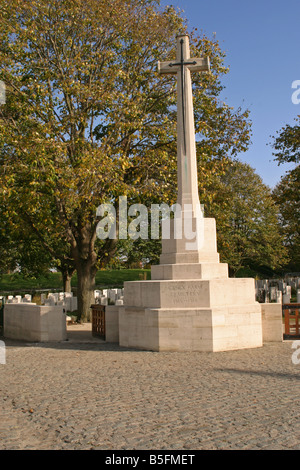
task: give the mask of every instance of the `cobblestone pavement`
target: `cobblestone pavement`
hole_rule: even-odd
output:
[[[265,450],[300,450],[299,404],[300,366],[292,362],[292,341],[265,344],[263,348],[219,353],[190,353],[152,352],[130,350],[98,340],[87,342],[79,337],[56,344],[23,343],[4,339],[6,346],[6,364],[0,364],[0,398],[1,408],[0,431],[0,450],[30,449],[34,450],[55,449],[83,450],[89,449],[118,450],[214,450],[220,449]]]

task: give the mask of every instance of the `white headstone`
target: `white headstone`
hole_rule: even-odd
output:
[[[282,303],[282,293],[279,289],[276,294],[276,303]]]
[[[275,287],[271,287],[270,290],[270,300],[272,301],[276,301],[277,295],[277,288]]]
[[[99,298],[100,300],[101,294],[101,290],[95,290],[94,292],[94,296],[96,302]]]
[[[48,300],[50,301],[50,305],[54,305],[56,304],[58,300],[58,296],[54,293],[49,293],[48,296]]]
[[[71,311],[72,312],[76,311],[78,306],[77,301],[77,297],[74,297],[74,296],[70,298],[71,308],[70,312]]]
[[[47,299],[45,299],[45,305],[48,306],[55,306],[56,304],[54,297],[50,296],[49,295]]]
[[[116,293],[112,290],[110,290],[108,296],[109,299],[113,302],[117,301],[116,300]]]

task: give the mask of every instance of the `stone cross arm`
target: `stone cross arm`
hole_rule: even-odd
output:
[[[210,70],[210,61],[208,56],[204,58],[191,58],[186,61],[182,63],[180,62],[172,62],[168,61],[158,62],[158,72],[161,74],[176,74],[180,71],[180,67],[183,65],[188,67],[191,72],[204,72]]]

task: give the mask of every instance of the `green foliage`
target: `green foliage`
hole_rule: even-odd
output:
[[[275,201],[278,206],[280,214],[280,222],[282,235],[289,254],[290,261],[286,267],[288,271],[300,272],[300,234],[299,230],[300,222],[300,124],[300,114],[295,118],[296,124],[293,126],[287,125],[277,132],[277,136],[274,140],[273,144],[275,160],[280,164],[287,163],[295,163],[295,168],[287,172],[281,179],[279,183],[275,188],[273,192],[273,196]]]
[[[298,164],[300,163],[300,115],[295,118],[296,124],[293,126],[287,125],[277,132],[277,138],[273,137],[274,141],[273,144],[275,160],[280,164],[285,163],[290,163],[290,162]]]
[[[61,274],[59,273],[48,272],[35,278],[30,278],[22,274],[17,272],[12,274],[3,274],[0,280],[0,287],[1,293],[6,292],[24,292],[24,290],[28,290],[27,294],[36,290],[51,289],[56,290],[61,289],[62,281]]]
[[[286,175],[282,177],[280,183],[275,188],[273,192],[273,196],[279,209],[281,230],[284,241],[289,253],[290,261],[287,266],[287,270],[294,272],[300,272],[300,167],[299,165],[293,170],[288,172]]]
[[[233,276],[242,268],[249,268],[257,272],[266,270],[270,272],[279,268],[287,261],[287,255],[280,232],[278,220],[278,210],[272,197],[271,190],[263,183],[261,179],[250,166],[239,161],[229,161],[224,173],[213,182],[213,197],[205,198],[205,193],[202,199],[206,209],[206,216],[216,217],[218,237],[218,250],[221,256],[221,260],[229,264],[230,271]],[[206,193],[210,193],[209,185]]]
[[[4,291],[9,292],[17,291],[22,292],[27,289],[28,293],[32,291],[49,289],[50,290],[61,290],[62,284],[62,277],[60,272],[49,272],[34,279],[26,277],[21,273],[5,274],[0,278],[0,290],[3,294]],[[96,286],[101,288],[110,287],[123,287],[123,283],[126,281],[137,281],[146,274],[150,279],[150,270],[142,269],[119,269],[115,270],[98,270],[96,277]],[[78,286],[76,273],[72,279],[72,288],[76,288]]]

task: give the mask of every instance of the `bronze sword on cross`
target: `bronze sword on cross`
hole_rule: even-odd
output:
[[[202,72],[210,70],[209,58],[196,58],[184,57],[189,55],[188,41],[188,37],[185,35],[177,37],[180,38],[179,42],[177,46],[177,62],[159,62],[159,73],[164,74],[177,74],[181,75],[178,77],[181,85],[181,89],[177,96],[181,97],[180,101],[182,116],[184,147],[184,152],[186,155],[186,122],[185,118],[186,114],[185,105],[185,66],[191,71],[200,71]]]
[[[182,111],[183,125],[184,147],[184,152],[186,155],[186,145],[185,124],[185,114],[184,93],[184,84],[185,80],[184,67],[190,65],[197,65],[197,63],[195,60],[191,62],[185,62],[184,56],[183,49],[184,40],[182,38],[180,41],[181,48],[180,46],[181,55],[181,59],[180,62],[172,63],[169,64],[169,67],[174,67],[178,66],[180,67],[181,79],[181,85]]]

